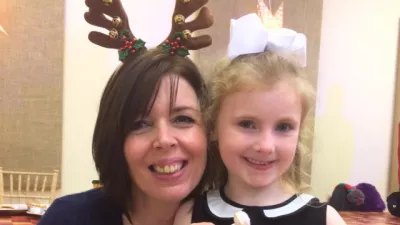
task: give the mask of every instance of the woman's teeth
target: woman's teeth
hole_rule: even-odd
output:
[[[248,162],[259,165],[265,165],[269,164],[269,162],[261,161],[256,160],[251,158],[245,158]]]
[[[178,164],[164,165],[162,166],[154,165],[153,168],[156,173],[167,174],[171,174],[177,172],[182,169],[183,165],[183,163],[176,163]]]

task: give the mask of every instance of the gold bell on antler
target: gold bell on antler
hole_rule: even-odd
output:
[[[174,22],[178,24],[182,24],[185,23],[185,17],[181,14],[177,14],[176,16],[175,14],[174,21]]]
[[[106,6],[110,6],[112,4],[112,0],[103,0],[103,2]]]
[[[112,21],[114,27],[119,28],[120,27],[122,23],[122,19],[119,17],[117,16],[113,18]]]
[[[112,39],[117,39],[119,35],[118,36],[118,31],[117,30],[113,28],[113,30],[112,28],[109,32],[109,37]]]
[[[191,32],[190,30],[186,30],[182,31],[182,32],[185,39],[190,39],[192,37]]]

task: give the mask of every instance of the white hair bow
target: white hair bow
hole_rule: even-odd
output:
[[[232,59],[240,55],[247,54],[264,52],[266,50],[270,50],[278,53],[282,52],[296,55],[296,61],[302,66],[306,66],[306,47],[307,41],[305,35],[292,30],[283,28],[271,30],[267,30],[258,15],[253,13],[244,16],[236,20],[231,19],[230,30],[230,40],[228,48],[228,57]]]

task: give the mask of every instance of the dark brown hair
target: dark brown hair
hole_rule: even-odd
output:
[[[132,200],[131,192],[133,183],[129,174],[129,170],[127,162],[125,158],[123,148],[125,139],[130,132],[135,119],[145,116],[150,112],[160,85],[161,79],[165,76],[171,76],[171,105],[175,100],[179,79],[185,79],[191,86],[194,90],[200,103],[201,109],[205,103],[205,88],[204,81],[197,67],[190,59],[177,56],[173,56],[160,50],[155,49],[150,51],[145,51],[127,59],[120,68],[116,70],[108,82],[106,86],[100,102],[100,107],[94,131],[92,151],[95,164],[103,189],[108,197],[125,213],[132,208],[131,200]],[[207,176],[203,176],[199,184],[188,197],[201,193],[209,184]]]

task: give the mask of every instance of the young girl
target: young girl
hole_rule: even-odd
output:
[[[249,15],[232,22],[230,45],[227,52],[231,61],[210,78],[209,87],[211,104],[208,108],[209,124],[212,134],[211,154],[216,153],[217,178],[216,189],[208,191],[205,195],[183,205],[176,216],[175,224],[182,225],[193,223],[208,222],[218,225],[232,225],[235,212],[243,211],[249,216],[251,225],[265,224],[284,225],[314,225],[333,224],[346,224],[335,210],[312,196],[302,193],[304,189],[302,180],[304,173],[302,165],[306,151],[303,138],[306,117],[313,105],[314,92],[300,66],[277,52],[302,53],[305,48],[305,36],[289,30],[276,31],[273,35],[268,31],[264,32],[261,22],[256,15]],[[268,40],[262,45],[263,38]]]

